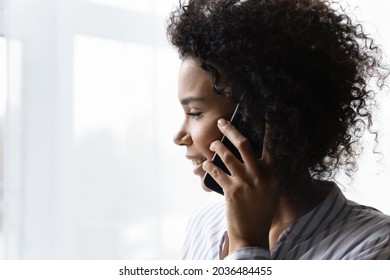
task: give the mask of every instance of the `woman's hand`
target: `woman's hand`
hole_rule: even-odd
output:
[[[277,183],[273,174],[271,161],[266,149],[263,149],[263,155],[261,159],[257,158],[253,149],[248,139],[243,136],[231,123],[221,118],[218,122],[218,126],[221,131],[233,144],[239,151],[242,157],[243,163],[238,159],[219,141],[211,142],[210,149],[219,155],[229,170],[232,175],[228,175],[210,161],[206,161],[203,165],[203,169],[207,172],[220,184],[224,191],[226,201],[227,229],[229,240],[229,253],[241,248],[251,246],[258,246],[269,249],[269,233],[272,222],[279,200],[277,193]]]

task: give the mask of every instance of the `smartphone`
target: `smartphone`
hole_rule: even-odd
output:
[[[239,102],[234,111],[230,121],[246,138],[248,138],[258,156],[261,157],[261,153],[263,144],[263,140],[258,137],[254,137],[253,127],[250,120],[244,121],[242,117],[242,111],[240,107],[240,103]],[[209,173],[206,173],[203,178],[203,182],[206,187],[222,195],[224,195],[222,187],[217,183]],[[243,162],[242,158],[238,150],[224,134],[221,141],[233,154],[238,159]],[[212,162],[226,173],[231,175],[228,169],[219,156],[215,153],[212,159]]]

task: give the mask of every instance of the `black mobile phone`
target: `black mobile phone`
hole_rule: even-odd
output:
[[[258,139],[261,137],[254,137],[255,134],[253,130],[253,126],[250,120],[244,121],[242,117],[242,111],[239,103],[236,107],[230,120],[231,123],[247,138],[248,138],[258,156],[261,157],[261,153],[263,144],[263,139]],[[209,173],[206,173],[203,178],[203,182],[206,187],[224,196],[223,190],[221,187],[213,178]],[[224,134],[221,141],[240,161],[243,161],[241,156],[238,150]],[[219,156],[215,153],[212,159],[213,163],[221,169],[227,174],[231,175],[228,169]]]

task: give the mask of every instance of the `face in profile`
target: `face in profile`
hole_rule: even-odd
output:
[[[178,84],[178,97],[184,112],[184,118],[181,126],[174,138],[175,144],[186,147],[187,150],[186,155],[187,159],[191,160],[194,166],[193,172],[202,179],[205,173],[202,168],[202,164],[206,159],[211,160],[214,153],[208,148],[213,141],[221,139],[222,135],[217,126],[217,120],[221,118],[230,119],[235,107],[235,103],[223,95],[217,95],[212,84],[211,76],[203,69],[195,59],[188,57],[183,60],[179,71]],[[202,184],[203,188],[208,189]]]

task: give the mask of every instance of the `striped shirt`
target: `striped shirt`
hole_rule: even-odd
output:
[[[245,259],[285,259],[289,260],[308,259],[324,259],[328,260],[347,259],[390,259],[390,217],[373,208],[361,205],[347,199],[336,186],[318,206],[297,220],[282,232],[275,246],[270,250],[258,247],[243,248],[233,252],[225,258],[230,260]],[[201,210],[190,219],[187,229],[187,237],[183,247],[182,254],[182,259],[219,259],[226,232],[225,203],[218,203]]]

